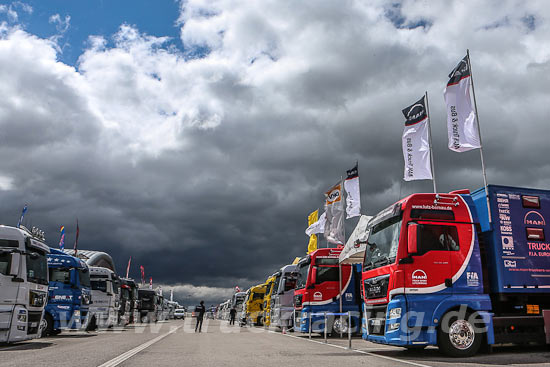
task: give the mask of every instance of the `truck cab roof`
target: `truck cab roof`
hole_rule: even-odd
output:
[[[18,228],[10,226],[0,225],[0,238],[7,240],[15,240],[19,241],[20,245],[27,245],[31,247],[42,251],[46,253],[50,253],[50,248],[46,245],[43,237],[41,238],[35,235],[29,230],[25,227]]]
[[[63,267],[82,269],[87,269],[88,267],[85,262],[58,249],[50,248],[50,253],[48,256],[48,267],[62,268]]]

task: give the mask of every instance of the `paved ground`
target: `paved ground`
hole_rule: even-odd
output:
[[[0,346],[0,366],[100,366],[105,367],[124,366],[133,367],[174,366],[237,366],[241,367],[254,366],[316,366],[435,366],[533,366],[550,365],[550,351],[544,347],[525,346],[521,347],[499,347],[491,354],[482,354],[468,359],[455,359],[443,357],[435,348],[413,353],[407,352],[402,349],[368,343],[356,337],[352,342],[353,350],[347,350],[347,339],[329,339],[329,345],[324,344],[323,337],[315,336],[310,341],[306,335],[291,333],[284,335],[259,328],[249,328],[229,327],[226,322],[208,320],[201,334],[194,334],[191,319],[157,323],[156,325],[139,325],[122,330],[102,331],[96,333],[68,332],[52,338],[40,339],[9,346]]]

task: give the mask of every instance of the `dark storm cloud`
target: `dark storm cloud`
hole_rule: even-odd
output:
[[[317,6],[294,4],[289,8],[268,2],[262,5],[245,4],[231,11],[223,0],[210,9],[191,1],[183,11],[182,39],[190,49],[196,44],[211,50],[207,57],[189,61],[162,48],[163,40],[139,34],[139,30],[123,25],[114,48],[103,49],[101,39],[81,56],[78,69],[57,62],[53,45],[19,30],[3,29],[0,41],[0,90],[5,97],[0,102],[0,173],[0,223],[15,224],[24,203],[30,204],[26,220],[45,229],[51,246],[57,246],[59,225],[66,226],[68,248],[73,245],[76,217],[80,225],[80,248],[105,251],[111,254],[121,275],[132,255],[131,277],[139,278],[139,264],[157,285],[173,286],[178,297],[192,303],[203,297],[210,302],[229,296],[234,286],[246,287],[264,281],[270,274],[304,253],[308,242],[304,232],[308,213],[323,206],[323,193],[359,160],[363,213],[373,214],[409,193],[432,190],[431,181],[404,183],[401,138],[404,122],[400,111],[428,90],[434,143],[436,177],[440,192],[482,186],[478,151],[460,154],[448,151],[445,110],[442,93],[449,72],[464,55],[466,47],[471,48],[489,181],[495,183],[549,188],[550,166],[546,158],[549,54],[542,52],[549,19],[537,16],[537,27],[526,36],[520,16],[510,16],[510,23],[484,32],[479,25],[492,23],[513,10],[484,5],[469,9],[455,2],[451,7],[465,27],[459,30],[445,8],[405,2],[399,7],[404,25],[430,18],[430,28],[402,29],[385,16],[386,2],[368,6],[357,2]],[[476,23],[468,15],[471,10],[483,15]],[[350,234],[357,219],[346,223]],[[510,52],[510,42],[518,47],[518,53]]]

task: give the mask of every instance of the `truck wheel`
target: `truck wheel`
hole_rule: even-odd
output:
[[[346,317],[340,317],[335,320],[334,319],[332,330],[332,336],[338,336],[341,334],[339,333],[346,334],[347,336],[348,330],[348,318]],[[351,326],[353,331],[354,325],[354,321],[352,318],[352,324]]]
[[[86,331],[93,331],[97,329],[97,324],[95,314],[88,323],[87,328],[86,326]]]
[[[442,325],[439,330],[438,335],[439,340],[438,345],[440,350],[446,355],[454,357],[469,357],[475,355],[481,345],[483,337],[482,333],[476,330],[475,325],[470,321],[474,320],[475,315],[467,314],[464,317],[454,316],[447,317],[448,314],[443,317]]]
[[[53,334],[53,319],[50,314],[45,314],[41,322],[40,329],[41,327],[41,337],[44,337],[49,336]]]

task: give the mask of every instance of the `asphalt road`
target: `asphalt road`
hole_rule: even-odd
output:
[[[258,328],[231,327],[225,322],[206,320],[201,334],[194,334],[192,321],[189,317],[186,321],[176,320],[149,325],[143,325],[94,333],[78,332],[66,332],[55,337],[35,340],[14,345],[0,346],[0,366],[100,366],[104,367],[125,366],[139,367],[166,366],[237,366],[241,367],[272,366],[418,366],[505,366],[550,365],[550,351],[546,347],[528,346],[515,347],[511,346],[495,348],[493,353],[462,359],[447,358],[441,355],[436,348],[429,348],[423,351],[411,353],[402,349],[368,343],[359,338],[352,339],[352,350],[347,350],[347,339],[329,338],[327,345],[321,336],[314,336],[310,341],[306,335],[291,333],[283,334]]]

